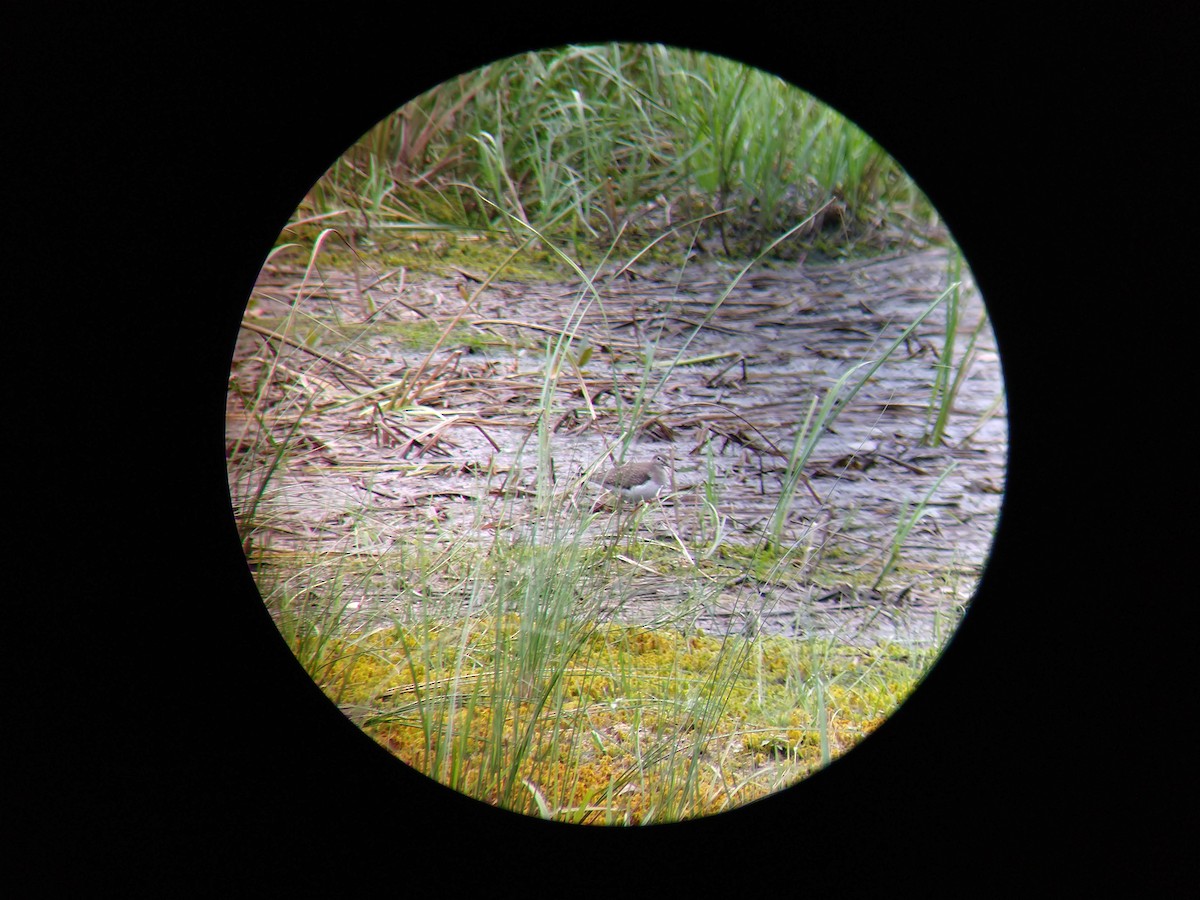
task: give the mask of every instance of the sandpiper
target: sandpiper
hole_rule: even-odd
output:
[[[669,463],[666,457],[661,454],[657,454],[648,461],[633,462],[612,468],[604,474],[593,476],[591,480],[614,494],[622,501],[640,503],[653,498],[669,483],[668,469]]]

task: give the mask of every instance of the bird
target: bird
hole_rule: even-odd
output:
[[[641,503],[658,496],[663,487],[669,483],[668,467],[669,463],[666,457],[661,454],[657,454],[647,461],[626,463],[612,468],[602,475],[593,476],[590,480],[616,495],[622,501]]]

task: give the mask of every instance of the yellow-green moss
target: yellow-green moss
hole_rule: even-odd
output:
[[[511,614],[500,620],[473,620],[423,628],[419,634],[397,627],[327,643],[321,684],[337,702],[372,707],[363,728],[404,762],[481,800],[536,815],[545,807],[554,817],[572,821],[637,823],[651,819],[702,815],[743,803],[806,776],[825,762],[817,716],[826,718],[825,741],[831,756],[840,755],[876,728],[913,688],[921,672],[909,653],[885,646],[870,651],[824,642],[769,637],[752,642],[619,624],[593,628],[580,639],[565,631],[558,637],[570,653],[555,671],[531,672],[525,682],[506,681],[521,663],[512,653],[522,620]],[[818,677],[823,683],[823,709],[812,686]]]

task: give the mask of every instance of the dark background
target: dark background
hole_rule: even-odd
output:
[[[1195,83],[1181,63],[1196,35],[1195,16],[1160,5],[1062,6],[1034,17],[1003,8],[924,14],[843,4],[708,8],[612,4],[573,12],[556,6],[495,10],[272,6],[185,14],[107,4],[26,14],[3,30],[6,270],[11,537],[4,661],[8,748],[2,817],[10,883],[116,892],[307,893],[369,889],[462,896],[477,878],[499,893],[627,895],[907,890],[1193,888],[1196,821],[1182,745],[1195,713],[1194,632],[1183,629],[1182,514],[1196,495],[1182,476],[1194,383],[1169,371],[1196,316],[1164,283],[1193,249]],[[665,41],[731,56],[786,77],[855,120],[910,171],[962,245],[991,313],[1005,365],[1011,424],[1010,482],[993,559],[963,628],[919,691],[870,739],[824,772],[776,797],[700,822],[640,829],[565,828],[489,809],[409,772],[344,720],[302,673],[270,623],[239,551],[224,481],[224,388],[239,315],[268,249],[305,191],[344,149],[387,112],[444,78],[527,48],[601,40]]]

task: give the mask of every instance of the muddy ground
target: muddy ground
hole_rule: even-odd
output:
[[[260,429],[246,418],[242,400],[275,360],[271,433],[294,447],[283,471],[271,477],[250,556],[320,551],[378,556],[419,533],[432,540],[478,521],[480,502],[504,506],[506,522],[520,530],[520,497],[535,486],[536,411],[544,380],[546,342],[568,329],[586,336],[591,350],[580,369],[564,366],[554,395],[551,443],[556,488],[576,499],[579,474],[618,446],[645,377],[645,347],[654,346],[650,383],[657,383],[669,359],[681,359],[639,418],[631,458],[663,453],[673,461],[673,491],[640,511],[636,540],[672,544],[712,535],[715,520],[723,522],[722,549],[709,557],[727,568],[759,544],[775,507],[796,428],[850,366],[874,358],[947,288],[947,251],[934,249],[902,257],[817,265],[786,263],[756,265],[707,318],[739,268],[711,261],[676,267],[646,265],[597,282],[603,300],[581,312],[582,283],[490,283],[476,294],[483,274],[461,269],[441,278],[363,269],[304,277],[303,268],[268,267],[260,277],[234,361],[228,433],[235,509],[244,514],[255,481],[241,464]],[[984,326],[956,400],[942,447],[925,446],[932,386],[944,338],[944,303],[925,319],[843,411],[817,447],[792,502],[784,536],[808,562],[781,579],[748,572],[702,602],[679,572],[634,566],[635,596],[609,612],[621,620],[657,623],[682,620],[705,630],[834,635],[850,641],[896,640],[920,646],[941,643],[964,611],[987,559],[1003,496],[1007,435],[1002,377],[992,332]],[[919,502],[951,464],[955,464],[904,541],[896,572],[874,587],[905,512]],[[355,607],[402,616],[407,599],[382,579]],[[958,329],[956,364],[983,312],[982,302],[967,279]],[[419,387],[408,412],[388,411],[385,405],[408,377]],[[617,540],[612,516],[601,516],[586,539]],[[294,303],[292,337],[307,338],[306,350],[276,339]],[[458,327],[430,357],[432,340],[458,316]],[[301,403],[312,404],[295,431],[289,431]]]

